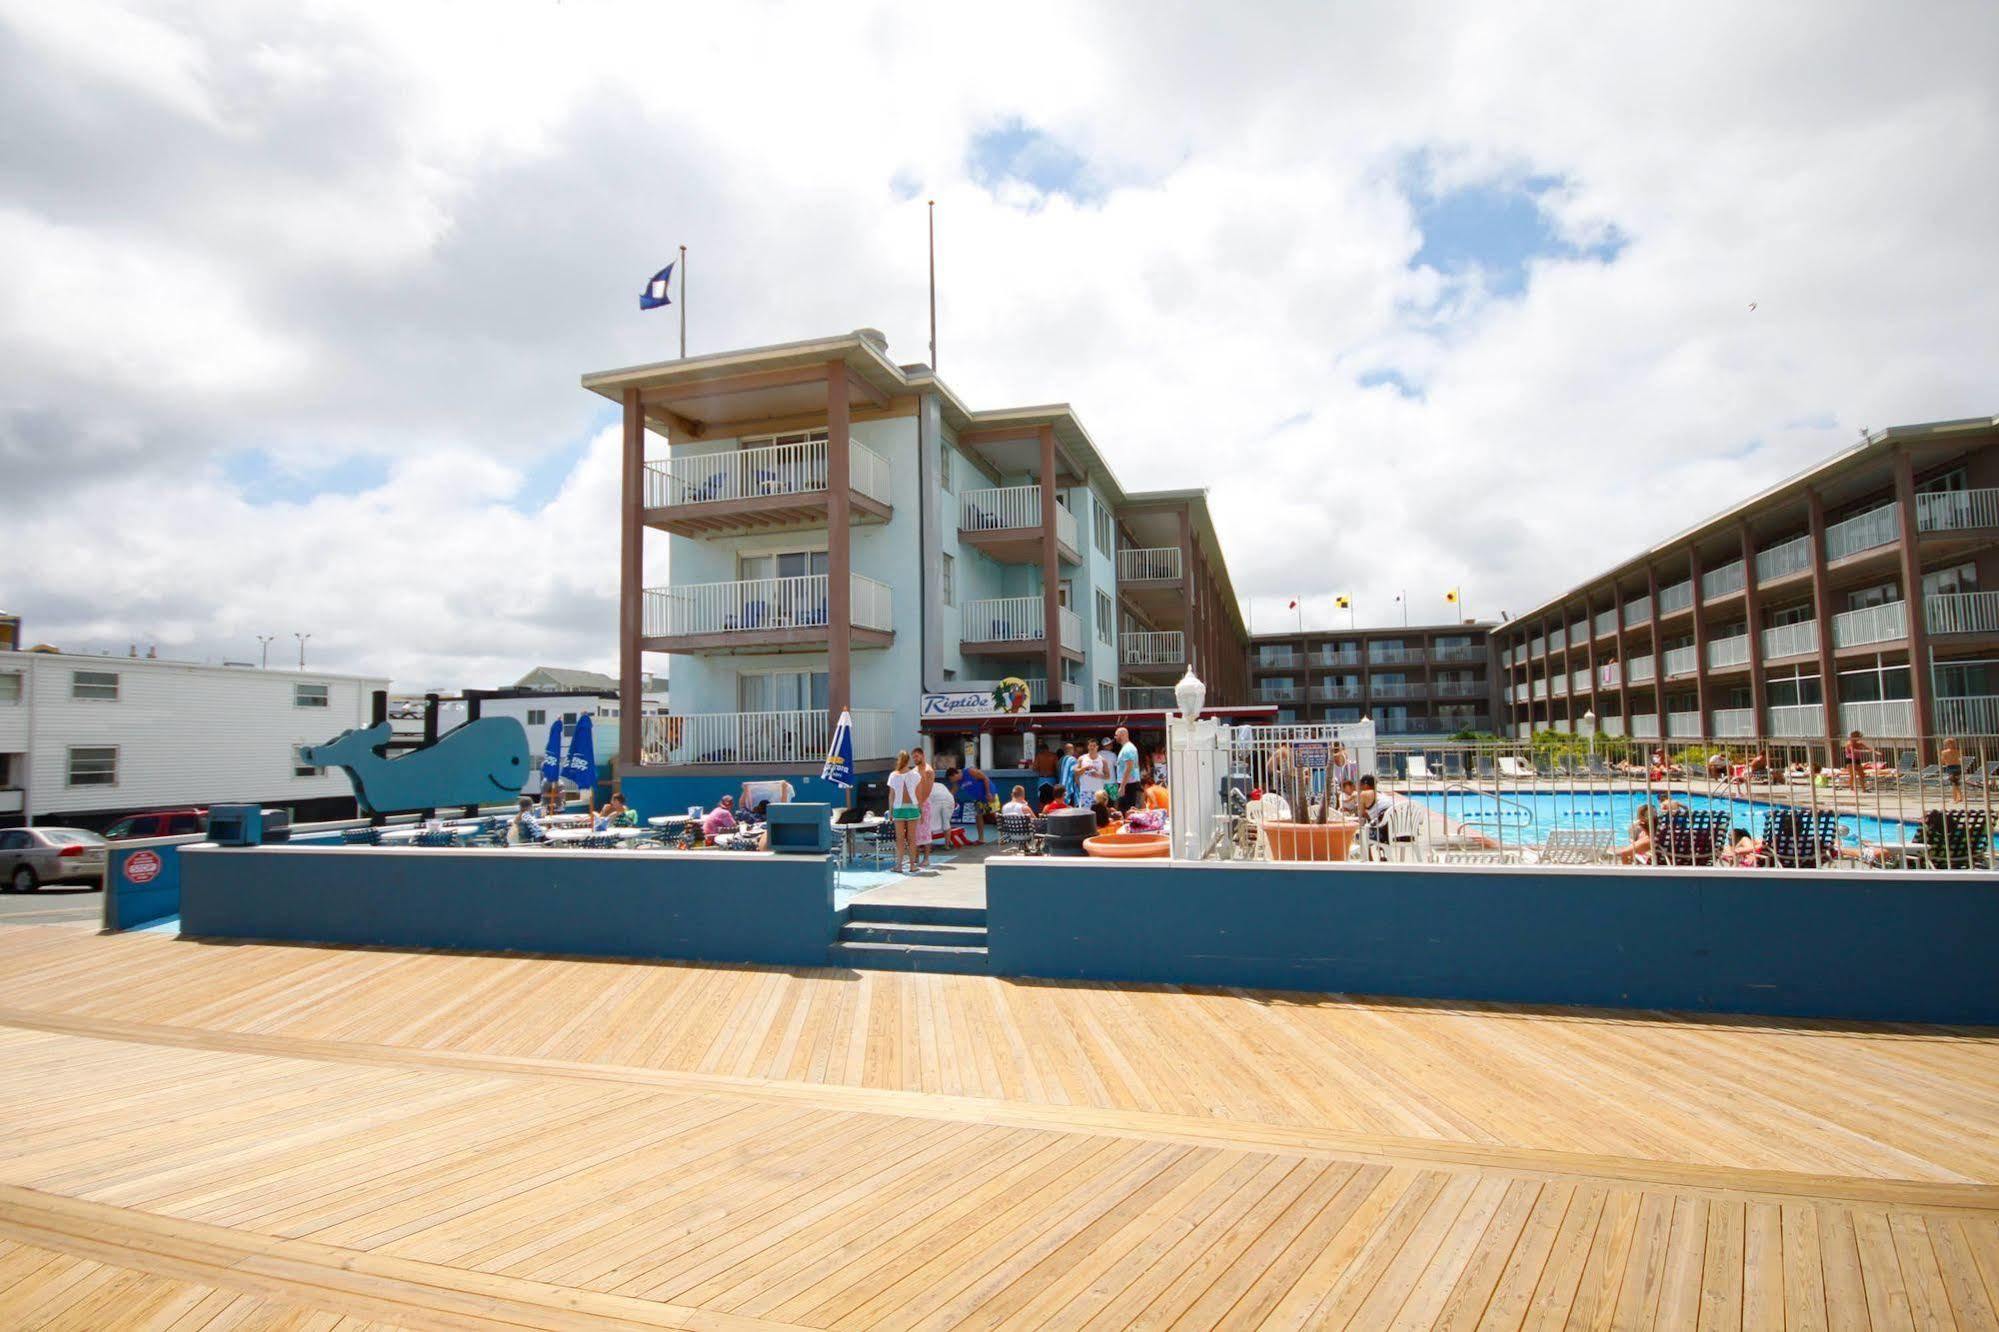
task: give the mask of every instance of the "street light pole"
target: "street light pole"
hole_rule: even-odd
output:
[[[309,633],[301,633],[294,631],[293,635],[299,642],[299,655],[298,668],[303,671],[305,665],[305,643],[313,635]]]
[[[275,640],[276,635],[260,635],[255,635],[260,643],[261,655],[260,668],[268,670],[268,652],[270,643]]]

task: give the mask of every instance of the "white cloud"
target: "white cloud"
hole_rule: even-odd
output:
[[[1443,589],[1463,584],[1471,611],[1516,610],[1881,424],[1995,411],[1999,101],[1987,65],[1999,18],[1978,4],[1929,6],[1920,25],[1880,7],[1820,3],[1686,10],[1261,6],[1165,25],[1150,6],[1028,7],[990,23],[951,10],[749,5],[691,15],[647,5],[519,5],[466,24],[462,7],[414,4],[107,14],[95,43],[50,8],[1,8],[0,112],[25,129],[0,147],[11,186],[0,222],[33,271],[0,298],[0,465],[21,492],[61,491],[116,521],[65,530],[66,555],[0,564],[0,597],[46,627],[115,646],[168,624],[203,651],[310,619],[317,651],[424,683],[490,683],[540,659],[607,665],[613,649],[614,511],[602,405],[575,387],[578,372],[658,356],[674,321],[635,313],[636,284],[684,243],[692,246],[691,342],[700,351],[878,325],[901,360],[924,355],[923,199],[938,198],[943,374],[976,405],[1073,401],[1128,486],[1210,485],[1236,586],[1272,625],[1295,594],[1331,624],[1331,593],[1353,592],[1363,619],[1394,623],[1396,591],[1441,617]],[[1614,262],[1542,260],[1517,301],[1406,267],[1422,241],[1396,172],[1417,151],[1449,182],[1555,176],[1542,201],[1567,241],[1630,240]],[[1109,192],[1094,203],[983,189],[967,172],[973,136],[1015,119],[1079,155]],[[256,448],[296,466],[365,454],[399,460],[387,487],[295,506],[257,505],[234,493],[214,459]],[[591,438],[552,513],[524,517],[511,497],[530,466]],[[136,140],[115,134],[127,97],[167,113]],[[1388,368],[1421,387],[1420,400],[1359,379]],[[129,309],[114,301],[137,267],[152,281]],[[227,572],[248,563],[270,576],[233,589]]]

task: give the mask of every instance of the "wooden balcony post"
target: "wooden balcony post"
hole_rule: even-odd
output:
[[[645,426],[638,388],[626,388],[622,395],[623,424],[620,513],[619,682],[620,720],[617,764],[621,775],[639,762],[642,726],[643,544]]]
[[[1056,458],[1053,425],[1043,425],[1038,432],[1040,467],[1044,620],[1046,667],[1051,705],[1060,707],[1063,679],[1059,600],[1061,575],[1057,537]]]
[[[851,706],[851,461],[849,379],[845,363],[837,360],[827,364],[828,572],[828,709],[830,722],[836,725],[839,714]]]
[[[1823,497],[1814,489],[1807,491],[1808,526],[1811,555],[1810,569],[1815,621],[1819,640],[1818,651],[1823,709],[1823,730],[1827,748],[1827,763],[1836,763],[1839,750],[1837,738],[1840,730],[1838,679],[1832,629],[1831,598],[1825,550],[1826,521]]]
[[[1900,564],[1908,622],[1909,661],[1918,761],[1923,761],[1933,732],[1931,662],[1926,602],[1923,590],[1918,518],[1912,456],[1906,449],[1898,448],[1895,455],[1895,488],[1900,522]]]
[[[1749,641],[1748,645],[1753,717],[1752,734],[1760,747],[1766,736],[1766,715],[1768,706],[1760,613],[1761,604],[1756,575],[1754,538],[1748,522],[1740,523],[1741,557],[1744,573],[1744,603]]]

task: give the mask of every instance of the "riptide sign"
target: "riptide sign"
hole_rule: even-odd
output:
[[[924,718],[946,718],[950,717],[996,715],[1001,711],[995,705],[991,692],[986,690],[953,690],[924,693],[921,698],[920,716]]]

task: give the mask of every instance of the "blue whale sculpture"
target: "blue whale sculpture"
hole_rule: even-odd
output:
[[[338,766],[349,775],[360,809],[373,815],[484,804],[517,797],[529,772],[527,738],[519,719],[493,716],[473,721],[448,732],[434,744],[395,758],[383,757],[382,748],[391,737],[392,727],[387,721],[365,729],[351,729],[323,744],[300,747],[301,758],[314,766]]]

